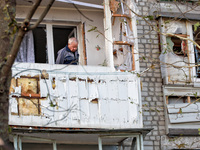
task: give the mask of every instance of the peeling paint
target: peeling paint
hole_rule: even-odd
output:
[[[73,77],[69,78],[69,80],[74,81],[76,81],[76,77]]]
[[[94,80],[89,78],[88,76],[87,81],[89,83],[95,82],[94,81]]]
[[[92,99],[91,102],[94,103],[98,104],[98,100],[100,99],[96,98],[94,99]]]
[[[86,81],[86,79],[78,78],[79,81]]]

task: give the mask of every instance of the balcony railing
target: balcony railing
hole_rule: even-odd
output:
[[[134,74],[127,72],[113,72],[108,67],[96,66],[77,66],[55,65],[42,64],[20,63],[15,63],[12,69],[13,77],[10,90],[10,109],[9,124],[16,126],[53,127],[51,128],[105,128],[112,129],[135,128],[142,128],[141,103],[140,99],[139,82],[138,77]]]

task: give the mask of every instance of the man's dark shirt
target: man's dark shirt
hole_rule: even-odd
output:
[[[58,51],[58,56],[56,60],[56,64],[68,64],[77,65],[78,63],[79,53],[78,55],[78,50],[77,50],[74,52],[71,51],[68,47],[68,45],[62,49]]]

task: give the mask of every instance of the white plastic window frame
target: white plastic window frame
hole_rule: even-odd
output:
[[[80,29],[79,25],[75,24],[70,24],[54,23],[46,23],[42,22],[41,25],[44,25],[46,30],[46,34],[47,48],[48,64],[52,64],[51,65],[55,64],[54,48],[53,31],[53,27],[54,25],[63,26],[72,26],[76,27],[77,31],[73,30],[72,33],[73,31],[75,35],[78,40],[79,40],[79,32],[78,32]],[[78,49],[81,49],[80,44],[78,45]],[[67,39],[69,37],[66,37],[66,41]]]
[[[189,55],[190,62],[191,64],[195,64],[195,59],[194,44],[192,42],[188,42],[188,48],[190,51],[190,57]],[[191,72],[192,81],[194,82],[194,86],[200,87],[200,78],[197,78],[196,75],[196,67],[192,67]],[[193,31],[192,26],[195,25],[189,22],[186,22],[187,31],[187,35],[188,34],[190,39],[193,40],[194,40],[193,35]]]
[[[47,41],[47,45],[48,59],[48,64],[52,64],[51,65],[55,64],[54,48],[53,31],[53,25],[66,26],[75,26],[77,29],[78,31],[78,26],[76,25],[58,24],[56,23],[45,23],[46,29],[46,31],[47,35],[46,33],[47,38],[46,36]],[[73,33],[74,31],[77,36],[78,33],[73,30]],[[67,36],[66,39],[67,41]],[[79,50],[79,47],[78,48]]]

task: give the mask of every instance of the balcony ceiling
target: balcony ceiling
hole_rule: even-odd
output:
[[[53,7],[67,8],[71,8],[73,7],[71,3],[67,3],[67,2],[68,1],[70,1],[72,0],[63,0],[63,1],[67,1],[66,2],[63,2],[56,0],[53,5]],[[72,1],[77,2],[85,3],[89,4],[93,4],[102,6],[103,4],[103,0],[73,0]],[[28,6],[26,5],[30,6],[37,0],[17,0],[17,5]],[[76,4],[77,7],[81,9],[94,9],[94,8],[86,6]],[[51,0],[46,0],[41,2],[41,6],[46,6],[49,2]]]

